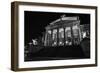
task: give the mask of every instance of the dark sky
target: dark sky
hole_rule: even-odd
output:
[[[60,13],[46,12],[37,12],[29,11],[25,11],[24,14],[25,18],[24,19],[25,25],[24,29],[25,28],[24,32],[25,36],[24,34],[25,38],[24,41],[25,39],[25,45],[29,43],[30,41],[31,43],[32,37],[34,39],[40,37],[38,36],[42,36],[42,32],[46,31],[45,30],[45,28],[44,27],[48,25],[50,25],[48,24],[55,20],[61,17],[61,15],[65,14],[67,16],[79,16],[80,22],[81,20],[80,24],[90,24],[90,14],[81,14],[77,13],[79,14],[69,13]]]

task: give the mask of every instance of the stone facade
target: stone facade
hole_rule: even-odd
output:
[[[46,28],[44,43],[45,46],[59,46],[72,45],[76,45],[80,44],[81,39],[82,40],[81,36],[80,23],[79,17],[75,16],[77,17],[70,17],[62,16],[62,17],[52,22],[47,26],[46,26],[45,30]]]

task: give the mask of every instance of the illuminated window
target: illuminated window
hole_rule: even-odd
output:
[[[64,30],[65,29],[61,28],[59,30],[59,45],[64,45]]]
[[[52,46],[56,46],[57,44],[57,29],[54,29],[53,32],[52,41],[52,43],[53,41]]]
[[[74,44],[79,44],[79,38],[80,40],[79,31],[79,27],[76,25],[72,27],[73,33],[74,40],[73,38]]]
[[[72,30],[73,28],[73,33],[74,37],[78,37],[79,33],[79,29],[77,25],[73,26]]]
[[[47,35],[47,42],[48,46],[50,46],[52,42],[51,39],[51,30],[48,30]]]
[[[72,41],[71,32],[71,28],[70,27],[66,27],[65,30],[65,41],[66,45],[72,45]]]
[[[51,34],[51,30],[48,30],[48,34]]]

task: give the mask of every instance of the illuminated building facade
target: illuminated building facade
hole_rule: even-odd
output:
[[[62,17],[50,23],[50,25],[46,26],[45,30],[46,29],[44,44],[46,46],[59,46],[72,45],[76,45],[80,44],[81,39],[82,40],[81,36],[82,38],[81,33],[80,26],[80,22],[79,17],[67,17],[63,15]]]

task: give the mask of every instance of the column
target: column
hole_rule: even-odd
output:
[[[72,46],[74,44],[74,40],[73,31],[73,27],[72,29],[73,25],[71,25],[70,29],[71,27],[71,32],[72,42]]]
[[[48,42],[48,30],[47,33],[47,37],[46,42],[47,40],[47,47],[49,43]]]
[[[47,31],[46,29],[45,38],[44,46],[47,46]]]
[[[48,35],[48,46],[50,46],[50,36],[49,31],[47,37]]]
[[[53,29],[51,29],[51,47],[53,42],[53,40],[52,42],[53,38]]]
[[[65,27],[62,29],[64,29],[64,47],[66,43],[65,42],[66,42],[65,35]]]
[[[80,25],[78,23],[79,30],[79,34],[80,38],[79,41],[83,40],[82,39],[81,35],[82,35],[80,28]]]
[[[57,46],[59,46],[59,28],[57,28]]]

